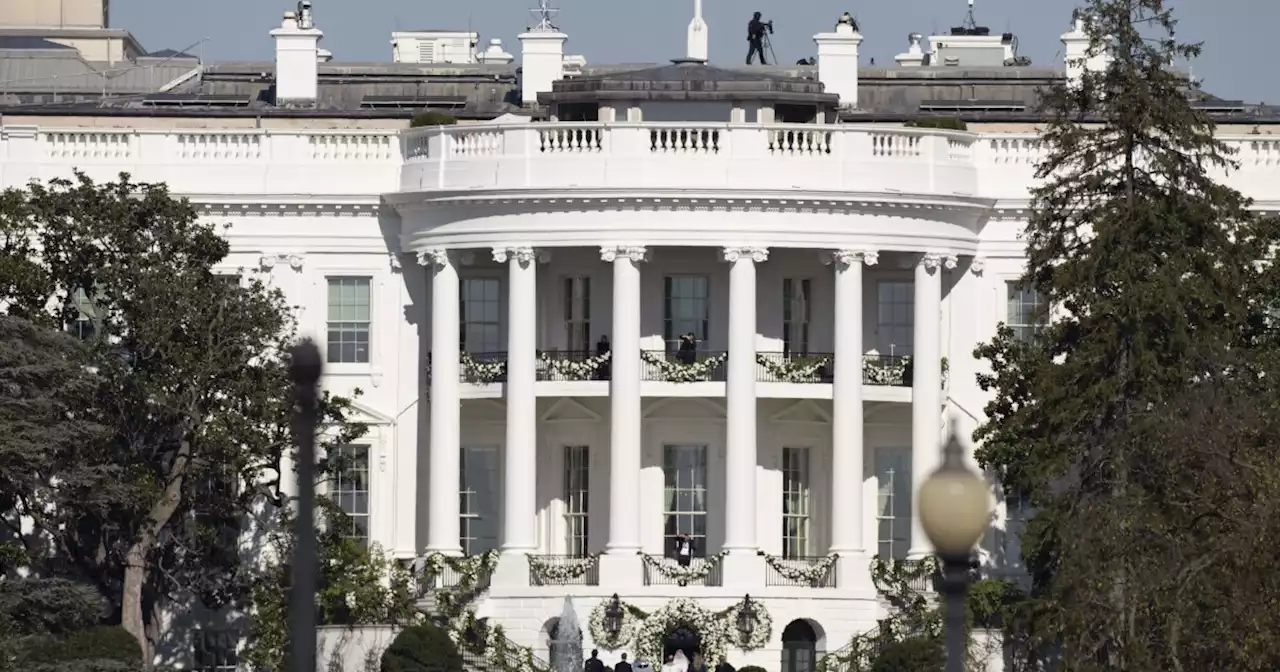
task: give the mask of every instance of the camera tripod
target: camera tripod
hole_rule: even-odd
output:
[[[771,63],[777,66],[778,62],[771,42],[770,32],[766,32],[763,36],[763,52],[768,54]]]

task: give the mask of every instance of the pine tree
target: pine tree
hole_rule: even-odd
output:
[[[1036,511],[1022,544],[1035,585],[1031,640],[1054,650],[1067,670],[1274,669],[1270,638],[1239,647],[1230,637],[1202,638],[1206,617],[1258,631],[1243,605],[1230,580],[1241,556],[1268,564],[1255,570],[1275,573],[1276,561],[1263,559],[1256,521],[1230,521],[1221,513],[1243,492],[1274,493],[1280,470],[1262,461],[1246,468],[1224,457],[1224,446],[1169,435],[1170,426],[1193,432],[1188,406],[1213,401],[1223,412],[1200,420],[1231,425],[1202,429],[1245,446],[1271,431],[1256,413],[1223,403],[1234,395],[1269,404],[1270,384],[1254,375],[1274,350],[1263,325],[1269,270],[1257,263],[1266,259],[1275,240],[1273,224],[1250,213],[1248,199],[1217,181],[1233,166],[1230,149],[1214,137],[1214,125],[1191,103],[1198,90],[1175,66],[1200,54],[1200,46],[1178,42],[1173,18],[1164,0],[1090,0],[1084,10],[1091,55],[1107,53],[1109,66],[1044,93],[1044,106],[1050,118],[1042,138],[1047,148],[1025,233],[1028,263],[1024,281],[1055,307],[1055,323],[1032,342],[1018,342],[1008,328],[975,352],[992,366],[978,382],[994,395],[979,433],[978,461],[995,472],[1007,492],[1029,497]],[[1259,585],[1251,603],[1261,608],[1278,594]],[[1238,543],[1237,558],[1224,558],[1222,540]],[[1233,395],[1206,395],[1203,391],[1229,385]],[[1197,471],[1196,464],[1213,465],[1215,479]],[[1248,484],[1228,492],[1223,483]]]

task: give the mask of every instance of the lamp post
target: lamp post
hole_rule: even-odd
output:
[[[736,619],[736,626],[741,639],[739,640],[745,644],[749,641],[758,623],[758,615],[749,594],[744,596],[742,604],[738,611]]]
[[[943,574],[942,589],[945,602],[944,624],[947,662],[945,672],[963,672],[966,652],[965,625],[965,602],[969,579],[969,560],[972,550],[983,534],[989,521],[990,504],[988,488],[981,476],[968,468],[964,462],[963,449],[953,429],[945,445],[942,465],[918,487],[917,505],[922,527],[941,561]]]
[[[314,476],[316,451],[315,438],[319,418],[317,386],[323,367],[320,351],[312,341],[306,339],[291,350],[289,375],[294,385],[294,412],[292,422],[294,439],[297,444],[298,501],[293,579],[290,607],[290,657],[295,672],[311,672],[315,671],[316,627],[315,600],[317,563],[317,542],[314,521]]]
[[[606,607],[604,617],[604,627],[611,637],[615,637],[621,632],[623,616],[622,605],[618,594],[614,593]]]

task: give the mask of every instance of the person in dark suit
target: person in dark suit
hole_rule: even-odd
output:
[[[693,543],[687,534],[682,533],[677,536],[675,543],[674,550],[677,563],[682,567],[690,566],[694,551]]]
[[[605,667],[602,661],[598,660],[598,649],[592,649],[590,658],[584,662],[584,672],[605,672]]]
[[[681,335],[681,339],[677,353],[677,360],[684,365],[691,365],[696,363],[697,359],[697,343],[696,336],[691,332]]]
[[[622,652],[620,662],[616,663],[614,667],[614,672],[632,672],[632,665],[627,660],[627,654]]]
[[[611,352],[611,344],[607,335],[602,335],[596,345],[596,357],[603,357]],[[597,370],[597,379],[607,381],[611,379],[611,361],[606,360],[601,364]]]

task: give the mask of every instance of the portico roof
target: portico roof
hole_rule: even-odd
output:
[[[677,60],[668,65],[590,75],[554,82],[552,92],[539,95],[538,100],[541,105],[610,101],[683,101],[696,102],[719,101],[751,101],[836,106],[839,102],[838,95],[826,93],[822,84],[816,80],[753,70],[720,68],[695,60]]]

